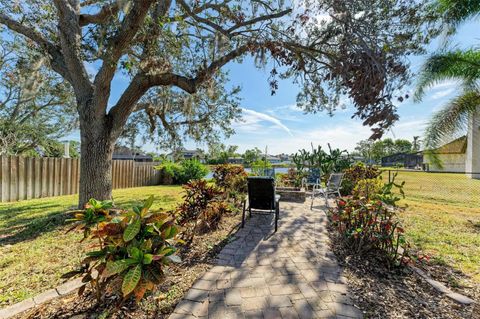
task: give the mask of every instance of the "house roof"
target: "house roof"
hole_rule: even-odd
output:
[[[128,154],[113,154],[112,157],[112,159],[134,159],[138,160],[143,159],[148,159],[152,160],[152,156],[146,155],[141,155],[143,154],[138,155]]]
[[[456,139],[438,148],[435,152],[439,154],[465,154],[467,146],[467,136],[463,136],[461,137]]]

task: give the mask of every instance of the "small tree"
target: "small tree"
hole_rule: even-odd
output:
[[[11,43],[0,38],[0,154],[11,155],[37,155],[41,152],[48,156],[55,156],[55,150],[60,148],[63,155],[63,146],[58,147],[58,140],[76,128],[78,122],[71,88],[57,77],[46,65],[47,59],[30,47],[23,38],[16,36]]]

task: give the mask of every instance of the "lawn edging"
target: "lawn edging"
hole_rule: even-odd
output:
[[[9,306],[0,310],[0,319],[6,319],[33,308],[53,299],[62,296],[66,295],[74,291],[84,284],[81,280],[81,277],[73,280],[66,282],[60,285],[55,288],[45,291],[35,296],[24,300],[15,304]]]
[[[419,268],[411,265],[410,268],[415,272],[434,288],[441,293],[445,294],[448,297],[456,302],[461,304],[468,305],[475,303],[475,301],[470,298],[459,293],[454,292],[450,290],[450,289],[440,282],[431,278],[429,275]]]

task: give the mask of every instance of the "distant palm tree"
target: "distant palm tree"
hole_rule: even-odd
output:
[[[419,151],[420,149],[420,136],[413,136],[412,146],[412,150],[415,152]]]
[[[414,99],[418,101],[423,97],[425,90],[439,82],[447,80],[458,80],[461,84],[461,91],[459,95],[448,102],[441,110],[434,114],[425,131],[424,148],[428,150],[434,150],[447,140],[451,140],[455,135],[465,129],[469,121],[480,108],[480,87],[478,81],[480,77],[480,52],[479,47],[465,50],[441,51],[430,56],[424,64],[420,73]],[[453,34],[461,23],[469,19],[478,17],[480,13],[480,1],[464,0],[435,0],[433,7],[441,16],[447,35]]]

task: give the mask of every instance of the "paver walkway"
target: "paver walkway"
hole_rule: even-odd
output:
[[[351,305],[341,268],[337,263],[335,256],[329,251],[325,212],[319,209],[310,210],[308,203],[302,204],[282,203],[278,231],[273,234],[271,216],[254,215],[235,236],[235,240],[226,245],[219,255],[215,265],[196,282],[176,308],[170,319],[186,318],[362,318],[362,312]]]

